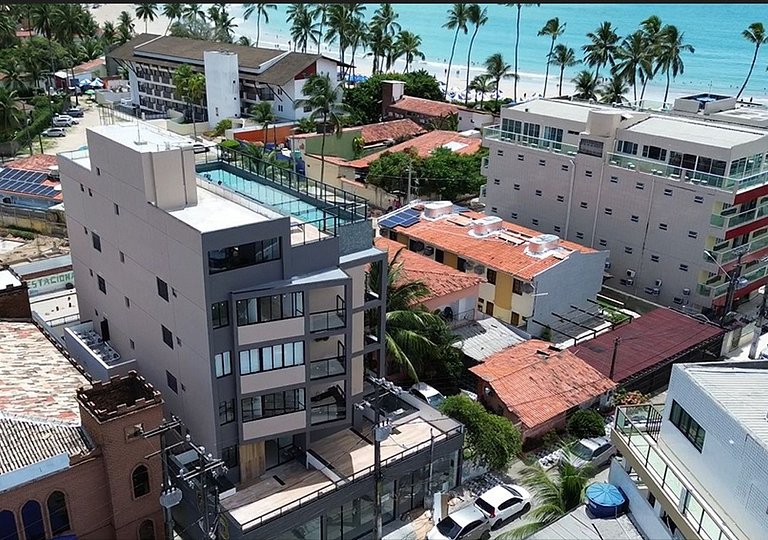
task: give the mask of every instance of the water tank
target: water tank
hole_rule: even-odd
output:
[[[52,179],[56,179],[57,181],[60,177],[59,169],[58,165],[48,166],[48,176]]]
[[[528,249],[530,253],[537,254],[541,254],[559,248],[560,239],[557,235],[549,234],[544,234],[531,238],[529,241]]]
[[[436,219],[444,215],[452,214],[453,210],[453,203],[450,201],[437,201],[424,204],[424,217],[428,219]]]
[[[473,221],[471,227],[471,235],[480,237],[485,236],[502,229],[503,221],[502,219],[496,216],[487,216]]]

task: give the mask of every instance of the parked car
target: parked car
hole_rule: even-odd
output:
[[[70,117],[54,117],[52,120],[52,125],[55,127],[70,127],[75,124]]]
[[[78,124],[79,120],[67,114],[58,114],[53,118],[64,119],[68,120],[72,122],[72,124]]]
[[[209,147],[201,143],[194,143],[193,147],[193,151],[195,154],[206,153],[209,151]]]
[[[532,497],[530,493],[524,488],[516,485],[506,485],[502,484],[494,487],[482,494],[476,499],[475,504],[488,518],[491,524],[491,528],[495,529],[508,519],[512,517],[517,517],[530,510]]]
[[[84,116],[84,111],[79,107],[74,107],[69,109],[63,114],[75,118],[80,118]]]
[[[53,127],[42,131],[42,136],[49,137],[65,137],[66,133],[65,129],[61,127]]]
[[[582,439],[574,443],[568,447],[568,452],[561,453],[561,459],[565,459],[570,453],[570,459],[572,464],[579,467],[588,464],[596,467],[600,467],[608,463],[609,461],[617,452],[616,448],[607,437],[595,437],[597,438]]]
[[[490,523],[486,515],[475,506],[471,505],[450,514],[441,520],[431,529],[427,535],[427,540],[487,540],[490,536]]]
[[[419,399],[436,408],[445,401],[445,396],[440,392],[428,384],[419,382],[413,385],[410,390],[410,393]]]

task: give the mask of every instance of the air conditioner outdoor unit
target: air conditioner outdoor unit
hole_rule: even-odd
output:
[[[634,283],[634,279],[632,278],[627,278],[625,279],[621,279],[620,281],[621,285],[628,286],[632,286]]]
[[[464,270],[467,272],[469,272],[473,270],[476,264],[470,261],[466,261],[464,265]]]
[[[683,299],[680,297],[675,297],[674,296],[673,301],[675,304],[682,305],[683,303]]]
[[[434,247],[430,246],[426,246],[424,249],[423,253],[425,256],[429,256],[433,255],[434,251]]]
[[[611,268],[611,264],[610,260],[606,260],[604,264],[604,269],[607,270]]]
[[[474,273],[481,275],[485,273],[486,269],[483,265],[476,265],[474,268]]]
[[[685,288],[682,290],[682,294],[685,296],[689,296],[691,292],[690,288]]]
[[[655,288],[651,287],[645,287],[644,292],[649,295],[654,295]]]
[[[658,287],[653,287],[652,290],[652,294],[655,295],[659,295],[660,293],[660,288]]]
[[[634,278],[636,275],[636,271],[632,269],[628,269],[626,272],[627,277],[630,278]]]
[[[655,279],[655,286],[656,288],[660,288],[662,285],[662,281],[661,279],[657,279],[656,281]]]

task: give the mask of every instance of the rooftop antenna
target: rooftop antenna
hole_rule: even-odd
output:
[[[146,144],[146,142],[141,140],[140,120],[138,114],[140,109],[138,107],[135,109],[136,113],[136,119],[137,135],[137,139],[138,140],[134,141],[136,145],[142,145]]]

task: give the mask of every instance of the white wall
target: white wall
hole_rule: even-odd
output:
[[[239,118],[241,108],[238,54],[227,51],[204,51],[204,65],[206,81],[206,96],[208,112],[208,125],[212,128],[220,121],[227,118]]]
[[[670,540],[672,536],[647,499],[647,491],[641,494],[637,485],[629,476],[617,460],[611,460],[608,481],[621,489],[626,496],[629,504],[629,511],[633,522],[640,530],[645,538],[656,540]]]

